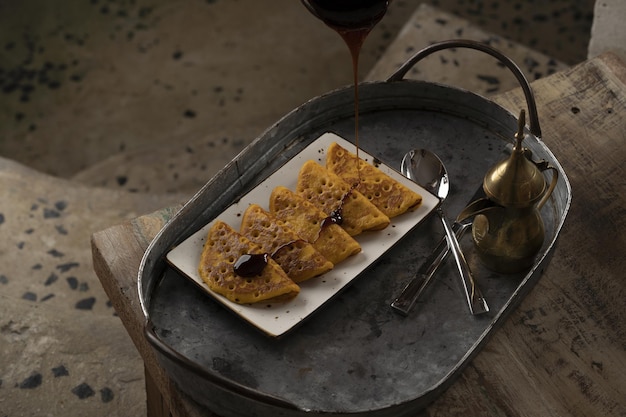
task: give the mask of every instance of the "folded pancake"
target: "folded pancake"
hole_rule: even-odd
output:
[[[351,153],[336,143],[332,143],[327,150],[326,167],[329,171],[337,175],[350,184],[358,183],[356,189],[366,197],[378,208],[390,218],[397,216],[420,206],[422,200],[422,196],[387,175],[378,168],[359,158],[357,167],[357,156]]]
[[[299,293],[300,289],[271,258],[266,258],[267,263],[251,276],[250,272],[244,276],[235,273],[235,264],[251,255],[264,255],[264,251],[257,245],[238,233],[225,223],[221,221],[216,221],[209,231],[202,252],[198,270],[202,279],[212,291],[224,296],[231,301],[242,304],[248,303],[285,301],[294,297]]]
[[[251,241],[259,245],[265,253],[269,253],[276,262],[294,282],[298,283],[322,274],[333,268],[333,264],[319,253],[310,243],[303,239],[283,221],[276,218],[257,204],[252,204],[245,210],[241,224],[240,233]]]
[[[329,217],[317,207],[300,196],[283,186],[278,186],[272,192],[270,199],[270,211],[273,216],[286,224],[297,233],[300,237],[308,242],[327,259],[335,265],[347,258],[360,252],[360,245],[341,226],[325,220]]]
[[[388,226],[390,222],[389,217],[382,212],[363,195],[348,183],[319,164],[312,160],[304,163],[299,173],[296,189],[296,193],[302,196],[308,201],[319,207],[327,216],[341,217],[341,225],[352,237],[368,230],[381,230]]]

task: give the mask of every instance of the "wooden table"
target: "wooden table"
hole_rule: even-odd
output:
[[[545,142],[561,163],[571,182],[573,199],[572,206],[551,261],[535,287],[464,371],[459,379],[420,415],[441,416],[626,416],[626,264],[624,231],[626,227],[626,120],[626,65],[617,55],[607,53],[568,70],[533,83]],[[136,289],[137,274],[140,260],[149,242],[177,208],[168,208],[94,234],[92,240],[94,267],[112,303],[145,362],[149,416],[216,416],[198,405],[177,389],[157,363],[155,355],[143,335],[143,318]],[[520,89],[495,97],[503,107],[516,111],[526,105]]]

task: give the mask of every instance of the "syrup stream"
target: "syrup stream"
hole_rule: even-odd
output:
[[[342,197],[339,207],[332,211],[330,215],[321,222],[320,231],[328,224],[336,224],[340,225],[343,221],[342,213],[344,202],[361,181],[361,175],[359,167],[359,65],[360,53],[365,40],[373,28],[382,18],[386,11],[389,2],[385,0],[383,12],[371,17],[367,23],[359,22],[354,27],[342,26],[331,21],[330,16],[326,19],[320,13],[322,9],[316,10],[305,3],[315,3],[315,0],[304,0],[306,7],[314,14],[340,35],[348,47],[351,55],[352,61],[354,92],[354,114],[355,124],[354,131],[356,154],[356,166],[358,177],[357,184],[351,184],[351,189]],[[237,275],[244,277],[252,277],[260,274],[270,258],[275,256],[278,251],[294,242],[290,242],[278,248],[273,254],[244,254],[235,262],[234,271]]]

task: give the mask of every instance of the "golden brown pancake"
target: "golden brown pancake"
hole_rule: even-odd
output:
[[[308,201],[316,205],[328,216],[340,208],[343,221],[341,225],[352,237],[368,230],[381,230],[388,226],[390,222],[389,217],[382,212],[364,196],[345,181],[314,161],[307,161],[303,165],[299,173],[297,182],[296,193],[302,196]]]
[[[270,212],[276,218],[283,221],[302,238],[313,245],[323,256],[335,265],[347,258],[360,252],[360,245],[341,227],[336,224],[330,223],[322,225],[328,216],[316,206],[285,187],[279,186],[274,189],[270,197]]]
[[[329,171],[337,175],[350,184],[359,184],[356,188],[362,194],[378,208],[390,218],[397,216],[407,211],[413,210],[420,206],[422,199],[420,195],[387,175],[376,167],[359,158],[357,172],[357,156],[351,153],[336,143],[332,143],[327,150],[326,167]]]
[[[302,238],[284,222],[276,218],[257,204],[251,204],[244,213],[240,229],[240,233],[261,247],[264,252],[269,253],[276,262],[295,283],[300,282],[322,274],[333,268],[333,264],[324,257],[308,242]]]
[[[264,254],[263,250],[257,245],[238,233],[225,223],[221,221],[216,221],[209,231],[204,245],[198,270],[201,277],[211,290],[224,296],[231,301],[242,304],[248,303],[285,301],[294,297],[299,293],[300,289],[271,258],[257,275],[250,277],[243,277],[235,274],[235,264],[241,256],[253,254]]]

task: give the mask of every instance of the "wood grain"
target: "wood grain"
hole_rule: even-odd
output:
[[[605,55],[600,59],[585,63],[573,69],[533,83],[545,142],[562,164],[572,184],[573,202],[552,260],[536,286],[453,386],[428,409],[428,416],[458,415],[462,409],[469,415],[499,416],[623,416],[626,411],[626,379],[623,372],[626,367],[626,327],[624,321],[626,302],[624,234],[619,232],[625,224],[625,192],[626,126],[620,115],[626,113],[626,84],[622,65],[614,55]],[[524,98],[515,91],[500,96],[494,100],[514,113],[525,106]],[[611,70],[617,64],[618,71]]]
[[[573,199],[571,208],[552,259],[535,287],[449,389],[418,415],[423,416],[626,416],[626,282],[624,278],[626,267],[624,228],[626,224],[626,174],[623,167],[626,155],[626,66],[618,57],[609,53],[557,74],[533,83],[545,142],[562,164],[571,182]],[[136,287],[137,272],[142,255],[149,242],[175,209],[169,208],[95,234],[92,239],[94,267],[105,289],[145,362],[146,367],[174,416],[216,416],[197,405],[174,387],[158,364],[143,335],[143,320]],[[520,89],[496,97],[495,101],[515,113],[526,106]]]

